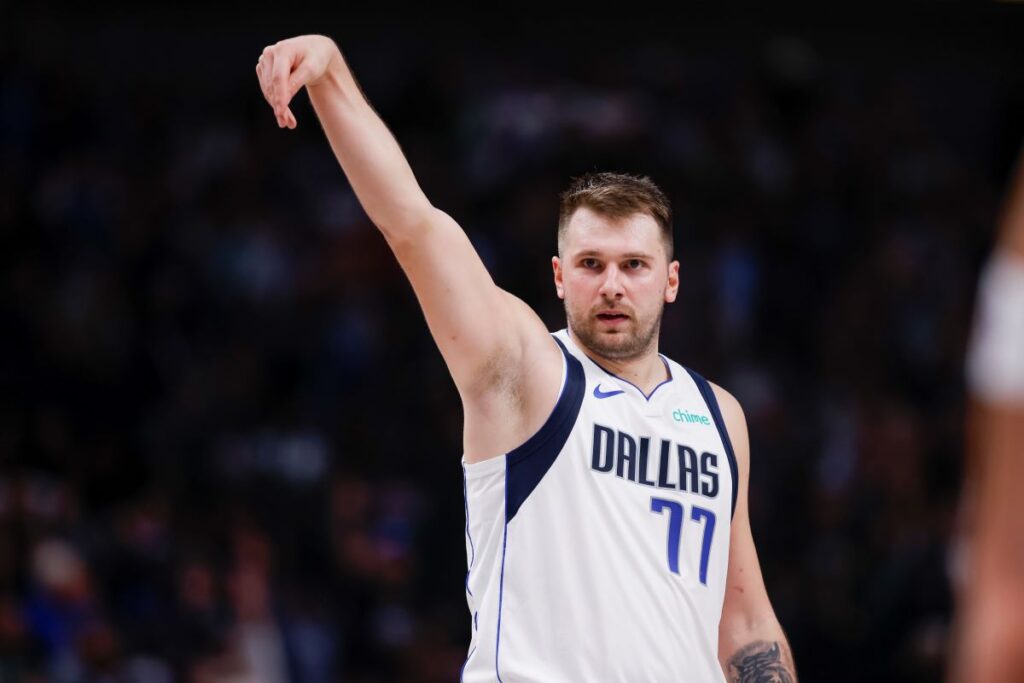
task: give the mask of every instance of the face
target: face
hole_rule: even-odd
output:
[[[571,217],[564,236],[561,255],[552,258],[556,291],[564,301],[568,324],[577,339],[593,352],[605,358],[620,360],[634,359],[655,348],[664,304],[675,300],[678,289],[678,261],[669,263],[658,224],[652,216],[638,213],[625,218],[615,219],[597,213],[586,207],[580,207]]]

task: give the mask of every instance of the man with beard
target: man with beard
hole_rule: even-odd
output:
[[[558,230],[558,255],[552,258],[555,290],[565,304],[568,327],[551,335],[529,306],[496,286],[458,224],[427,200],[393,137],[366,100],[335,43],[322,36],[300,36],[266,47],[256,68],[261,87],[282,128],[297,126],[288,102],[305,86],[334,152],[364,209],[388,242],[415,290],[429,327],[461,395],[465,415],[463,464],[466,501],[467,593],[473,637],[461,679],[468,682],[645,681],[796,681],[792,657],[763,585],[747,512],[749,449],[744,417],[737,401],[725,391],[657,352],[663,304],[676,300],[680,266],[672,257],[671,211],[667,198],[649,178],[604,172],[577,179],[563,195]]]

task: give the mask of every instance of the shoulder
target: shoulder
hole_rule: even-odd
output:
[[[739,401],[728,391],[713,382],[709,382],[715,396],[736,457],[740,465],[744,467],[749,457],[749,451],[748,434],[745,414]]]
[[[697,385],[705,400],[712,409],[716,407],[721,416],[726,432],[735,450],[747,450],[747,430],[745,416],[740,402],[728,391],[719,385],[707,379],[697,372],[670,359],[666,359],[675,367],[690,375]],[[707,394],[709,387],[712,395]]]
[[[556,374],[560,374],[562,353],[555,339],[557,332],[550,331],[533,308],[518,297],[502,290],[511,314],[517,319],[516,327],[521,337],[522,352],[520,360],[525,369],[536,370],[538,362],[548,370],[554,370]]]
[[[733,422],[743,422],[745,425],[745,418],[742,407],[738,400],[727,390],[715,383],[708,381],[714,393],[721,412],[728,426],[731,427]]]
[[[509,332],[514,342],[505,344],[482,364],[472,381],[459,388],[464,402],[482,400],[489,403],[497,396],[513,395],[518,406],[524,398],[529,398],[539,385],[543,387],[553,383],[557,386],[562,370],[562,353],[553,336],[532,308],[518,297],[504,290],[499,290],[505,307],[504,314],[514,320]]]

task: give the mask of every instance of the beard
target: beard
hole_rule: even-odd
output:
[[[569,307],[568,302],[564,302],[568,326],[582,344],[601,357],[614,360],[630,360],[641,356],[652,348],[659,330],[665,305],[660,306],[655,314],[645,321],[634,315],[630,315],[630,329],[616,332],[612,334],[600,332],[598,328],[599,323],[595,315],[587,315],[577,318]]]

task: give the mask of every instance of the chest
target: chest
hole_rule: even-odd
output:
[[[578,466],[583,466],[602,480],[607,476],[627,485],[678,492],[706,499],[717,499],[730,482],[724,446],[715,423],[698,393],[674,390],[647,400],[608,382],[590,382],[577,421],[574,438]]]

